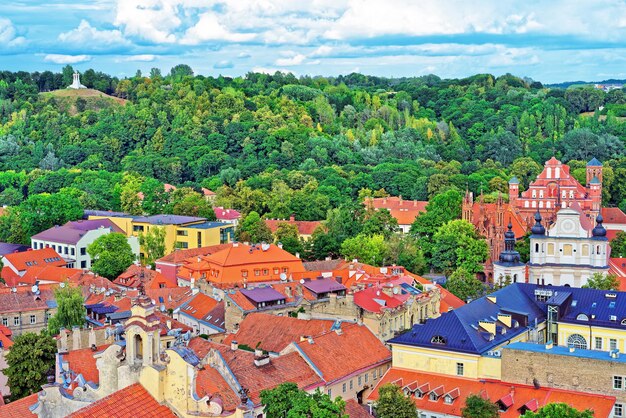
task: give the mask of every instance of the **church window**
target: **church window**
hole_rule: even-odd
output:
[[[539,204],[539,208],[543,208],[543,201],[540,201]]]
[[[529,206],[529,201],[525,201],[524,204],[525,208],[528,208]]]
[[[535,252],[538,253],[539,253],[539,245],[537,242],[535,245]]]
[[[532,201],[532,208],[536,208],[536,204],[537,202],[536,201]]]
[[[564,244],[563,247],[563,255],[566,256],[572,256],[573,250],[573,248],[571,244]]]
[[[436,335],[432,337],[431,342],[433,344],[444,345],[446,344],[446,340],[443,336],[439,335]]]
[[[536,190],[533,189],[532,192],[532,197],[535,198],[536,198]]]
[[[563,190],[562,193],[562,198],[566,198],[567,194],[565,190]]]
[[[567,341],[568,345],[568,347],[572,347],[578,349],[585,349],[587,348],[587,344],[586,340],[582,335],[578,334],[573,334],[571,335],[570,335]]]
[[[546,206],[547,208],[551,208],[551,203],[549,200],[547,203],[546,201]]]
[[[601,254],[601,246],[599,245],[597,245],[596,250],[596,254],[599,254],[597,255]]]
[[[582,256],[589,256],[589,245],[585,244],[583,244],[582,247]]]
[[[549,166],[547,169],[547,178],[551,178],[552,176],[552,170]]]
[[[587,315],[583,313],[580,313],[576,318],[576,320],[581,321],[588,321],[589,319]]]
[[[544,193],[543,190],[540,190],[539,193],[539,197],[542,198],[544,197]]]
[[[548,243],[547,246],[547,254],[550,255],[554,255],[554,250],[555,248],[554,243]]]
[[[560,178],[560,169],[561,168],[557,167],[555,169],[555,178]]]

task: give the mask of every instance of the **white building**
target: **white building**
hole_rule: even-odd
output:
[[[61,226],[56,226],[42,232],[31,237],[31,247],[34,249],[51,248],[55,250],[66,262],[67,267],[87,269],[91,268],[91,259],[87,251],[88,246],[101,236],[114,232],[121,233],[125,235],[123,231],[111,221],[107,219],[99,219],[97,220],[85,220],[69,222]],[[139,254],[139,242],[137,237],[131,236],[126,239],[137,258]]]
[[[558,211],[556,222],[546,230],[541,223],[542,219],[538,211],[535,217],[536,223],[531,229],[530,246],[529,283],[580,287],[586,284],[589,277],[598,272],[604,274],[608,273],[609,255],[609,245],[605,230],[602,216],[598,215],[595,227],[591,230],[587,230],[582,226],[579,212],[570,208]]]

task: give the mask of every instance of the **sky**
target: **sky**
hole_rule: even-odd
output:
[[[0,0],[0,70],[60,71],[66,63],[81,71],[91,68],[121,77],[134,75],[138,69],[147,74],[151,68],[158,67],[165,73],[177,63],[189,64],[197,74],[239,76],[251,71],[264,72],[285,71],[298,75],[318,75],[331,76],[356,72],[372,75],[395,77],[434,74],[444,78],[463,77],[479,73],[503,74],[510,73],[547,83],[578,80],[598,81],[610,78],[626,78],[626,0],[532,0],[518,1],[496,0],[459,1],[450,0],[64,0]]]

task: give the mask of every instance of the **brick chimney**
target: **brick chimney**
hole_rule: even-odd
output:
[[[238,350],[238,342],[234,340],[232,341],[231,342],[231,350],[234,351]]]

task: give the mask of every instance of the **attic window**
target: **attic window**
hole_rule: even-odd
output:
[[[432,392],[429,395],[429,400],[432,401],[437,401],[439,397],[436,393]]]
[[[447,404],[452,404],[454,400],[450,395],[446,395],[445,397],[444,395],[444,403]]]
[[[625,318],[621,320],[621,325],[626,325],[626,318]]]
[[[432,337],[431,342],[433,344],[443,345],[447,344],[447,343],[446,339],[442,336],[438,335],[436,335]]]
[[[583,313],[580,313],[576,318],[576,320],[581,321],[589,321],[589,319],[587,315]]]

